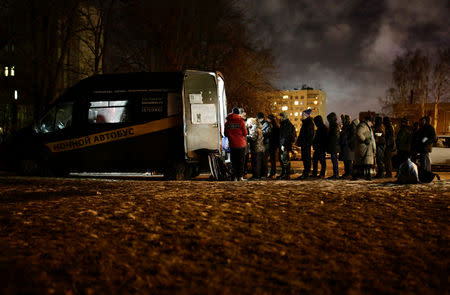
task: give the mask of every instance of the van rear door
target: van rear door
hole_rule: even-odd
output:
[[[216,150],[220,150],[220,111],[216,78],[216,74],[212,72],[208,72],[186,71],[184,81],[184,91],[183,95],[184,101],[184,120],[185,142],[185,151],[187,153],[201,149]]]

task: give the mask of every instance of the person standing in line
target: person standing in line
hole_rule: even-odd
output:
[[[263,138],[264,152],[262,159],[261,177],[266,178],[268,175],[268,159],[270,152],[270,141],[272,132],[272,128],[270,122],[266,120],[264,115],[261,111],[257,115],[257,119],[261,126]]]
[[[309,107],[308,109],[302,112],[302,124],[297,140],[297,146],[301,147],[301,155],[304,168],[302,174],[298,179],[303,180],[309,178],[309,174],[311,169],[311,149],[314,137],[314,124],[312,119],[310,115],[312,111]]]
[[[377,173],[375,177],[376,178],[380,178],[384,177],[384,159],[386,142],[385,139],[385,131],[382,122],[382,117],[377,116],[375,119],[375,124],[373,130],[375,136],[376,150],[376,157]]]
[[[385,177],[390,178],[392,178],[392,169],[393,171],[392,163],[392,159],[393,155],[396,150],[394,131],[394,130],[389,117],[384,117],[383,119],[383,123],[385,131],[385,139],[386,145],[384,157]]]
[[[324,124],[322,116],[318,115],[313,120],[315,124],[317,129],[315,133],[312,145],[314,150],[313,159],[313,165],[312,176],[313,178],[317,177],[318,167],[318,161],[321,165],[321,170],[318,178],[325,178],[326,168],[326,155],[327,143],[328,129],[326,125]]]
[[[271,178],[276,176],[276,170],[277,152],[279,148],[279,127],[273,114],[269,114],[271,115],[268,115],[268,121],[271,125],[271,129],[272,131],[270,136],[269,147],[270,163],[271,165],[269,177]]]
[[[247,144],[246,137],[248,133],[243,118],[239,114],[239,108],[233,108],[232,113],[227,116],[225,126],[225,136],[227,136],[229,141],[230,153],[233,175],[234,180],[239,181],[245,180],[243,177],[244,173],[244,166],[245,152]]]
[[[358,124],[356,131],[355,159],[355,165],[359,168],[366,180],[371,180],[371,169],[374,164],[374,159],[376,151],[376,145],[374,137],[372,130],[372,118],[369,114],[365,119]],[[352,180],[356,180],[358,178],[358,174],[354,173],[352,179]]]
[[[408,124],[408,120],[406,117],[401,119],[400,127],[396,137],[397,155],[397,161],[398,165],[402,164],[403,163],[409,158],[411,154],[411,150],[412,132],[411,128]]]
[[[356,125],[352,124],[350,116],[344,114],[341,116],[342,120],[343,126],[339,136],[340,150],[340,160],[342,160],[344,164],[344,173],[341,177],[343,180],[351,176],[353,172],[354,150],[354,141],[355,131]]]
[[[339,127],[337,121],[337,115],[333,112],[327,115],[327,120],[329,123],[329,129],[327,141],[327,152],[331,155],[331,159],[333,167],[333,175],[328,178],[328,179],[333,180],[335,180],[339,178],[338,158],[338,147]]]
[[[286,112],[282,112],[280,115],[280,128],[279,132],[280,138],[279,136],[280,148],[280,161],[282,168],[281,174],[278,179],[290,180],[290,171],[291,167],[290,160],[290,153],[292,150],[292,145],[295,141],[295,128],[290,121]]]
[[[262,173],[262,164],[264,153],[263,135],[260,122],[255,118],[249,118],[246,124],[249,131],[247,138],[248,143],[249,141],[251,158],[252,172],[253,174],[251,180],[257,180],[261,179]]]
[[[419,166],[426,171],[431,172],[431,163],[429,153],[431,153],[433,144],[435,144],[436,140],[436,133],[434,127],[430,124],[431,120],[429,116],[426,116],[421,119],[421,123],[422,127],[419,133],[418,151],[419,155]]]

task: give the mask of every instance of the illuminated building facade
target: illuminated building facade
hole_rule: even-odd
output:
[[[306,89],[298,90],[285,90],[270,92],[265,92],[261,94],[265,99],[270,100],[270,112],[276,115],[285,110],[288,113],[290,120],[299,132],[301,125],[301,112],[311,107],[312,112],[311,116],[321,115],[326,122],[326,93],[323,91],[310,88]]]

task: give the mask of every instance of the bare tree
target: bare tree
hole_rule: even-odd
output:
[[[450,96],[449,92],[450,90],[449,75],[450,77],[450,48],[439,50],[437,60],[433,67],[431,75],[431,87],[430,91],[434,102],[434,118],[433,122],[435,130],[437,128],[438,114],[438,107],[439,103],[443,98],[447,100]]]

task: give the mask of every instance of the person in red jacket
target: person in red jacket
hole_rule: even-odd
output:
[[[238,181],[243,180],[244,171],[244,167],[245,151],[247,144],[246,137],[248,133],[243,118],[239,114],[239,108],[233,108],[232,113],[227,116],[225,126],[225,134],[228,138],[230,150],[231,161],[233,173],[233,179]]]

